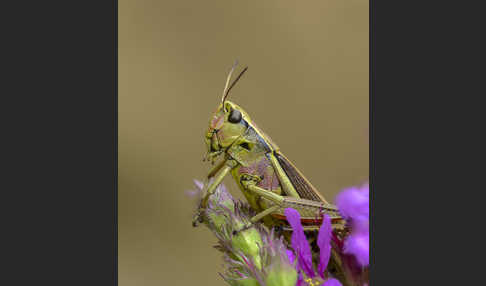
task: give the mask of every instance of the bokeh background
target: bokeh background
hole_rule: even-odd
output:
[[[367,0],[271,1],[203,1],[119,0],[119,190],[119,286],[145,285],[226,285],[217,273],[221,268],[221,254],[211,247],[217,241],[205,227],[193,229],[190,222],[195,204],[184,192],[193,187],[192,178],[203,178],[211,166],[201,161],[206,151],[203,138],[211,113],[219,103],[226,76],[235,59],[239,60],[241,68],[248,64],[249,69],[232,91],[229,98],[244,108],[330,202],[342,188],[362,182],[368,178],[369,58],[369,4]],[[224,181],[236,197],[242,197],[230,177]]]

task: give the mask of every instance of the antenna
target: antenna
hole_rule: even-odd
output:
[[[224,109],[224,103],[230,91],[243,74],[245,73],[248,68],[249,67],[245,67],[240,73],[237,77],[231,84],[228,89],[228,85],[231,78],[231,76],[238,62],[236,61],[231,70],[227,78],[227,79],[224,91],[223,92],[222,102],[223,106],[223,111]]]
[[[236,60],[231,69],[227,77],[225,87],[223,91],[222,98],[222,102],[224,107],[224,103],[227,96],[227,92],[230,80],[231,80],[232,73],[233,73],[235,69],[238,64],[238,60]]]

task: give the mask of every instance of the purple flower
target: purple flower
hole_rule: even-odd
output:
[[[342,285],[337,279],[331,278],[329,279],[325,282],[324,282],[323,286],[342,286]]]
[[[366,183],[360,186],[351,187],[343,190],[336,198],[336,203],[343,217],[351,223],[352,232],[344,243],[344,252],[354,255],[361,266],[365,266],[369,265],[369,184]]]
[[[299,277],[296,286],[311,285],[316,285],[314,281],[322,281],[315,274],[312,262],[312,255],[308,241],[307,241],[301,221],[300,214],[295,210],[291,208],[287,208],[284,213],[293,230],[291,238],[291,244],[296,254],[295,256],[297,260],[297,269],[299,272]],[[317,244],[320,249],[319,265],[317,267],[320,278],[325,279],[324,272],[326,269],[330,258],[331,250],[331,242],[332,228],[329,216],[325,215],[317,237]],[[341,283],[337,280],[332,278],[319,285],[330,286],[341,286]],[[292,253],[287,253],[288,257],[291,262],[295,259]],[[305,278],[303,272],[306,276]]]
[[[320,255],[319,259],[318,272],[321,277],[324,278],[324,272],[327,267],[328,263],[330,259],[331,251],[331,241],[332,229],[330,217],[328,215],[324,215],[323,222],[319,231],[317,240],[317,244],[320,249]]]
[[[357,231],[359,232],[355,232],[347,238],[344,244],[344,252],[353,254],[358,262],[362,266],[367,266],[369,263],[369,232],[361,231]]]
[[[308,277],[315,277],[312,262],[312,255],[310,247],[305,235],[302,224],[301,225],[300,215],[297,211],[291,208],[287,208],[285,211],[285,215],[287,219],[293,230],[291,238],[291,244],[296,254],[297,260],[297,264],[298,268],[302,269]]]
[[[336,203],[342,215],[347,219],[351,219],[355,223],[361,224],[363,223],[367,224],[369,220],[369,185],[370,184],[366,183],[360,186],[355,186],[345,189],[338,195],[336,199]]]
[[[286,252],[287,256],[289,260],[290,264],[293,264],[295,260],[295,256],[293,252],[292,251],[287,249]]]

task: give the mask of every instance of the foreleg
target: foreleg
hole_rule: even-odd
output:
[[[199,210],[193,218],[193,223],[192,221],[193,226],[197,226],[197,222],[202,222],[202,217],[201,215],[203,211],[207,206],[209,198],[215,191],[218,186],[223,180],[226,175],[237,165],[237,162],[231,159],[226,160],[222,162],[224,163],[219,164],[209,172],[208,178],[215,176],[214,180],[210,184],[202,197]],[[219,170],[221,171],[216,175],[215,175]]]

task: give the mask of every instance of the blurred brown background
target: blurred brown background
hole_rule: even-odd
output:
[[[244,108],[329,201],[344,187],[362,182],[368,178],[368,104],[369,8],[367,0],[273,1],[191,1],[119,0],[119,9],[119,286],[145,285],[226,285],[216,273],[221,270],[221,256],[212,246],[216,240],[205,227],[192,229],[191,220],[194,203],[185,196],[185,190],[192,189],[192,178],[203,178],[210,166],[201,160],[206,151],[203,138],[211,113],[219,103],[226,76],[235,59],[240,61],[240,69],[246,65],[250,68],[232,91],[230,98]],[[233,194],[240,196],[234,183],[228,177],[226,183]]]

